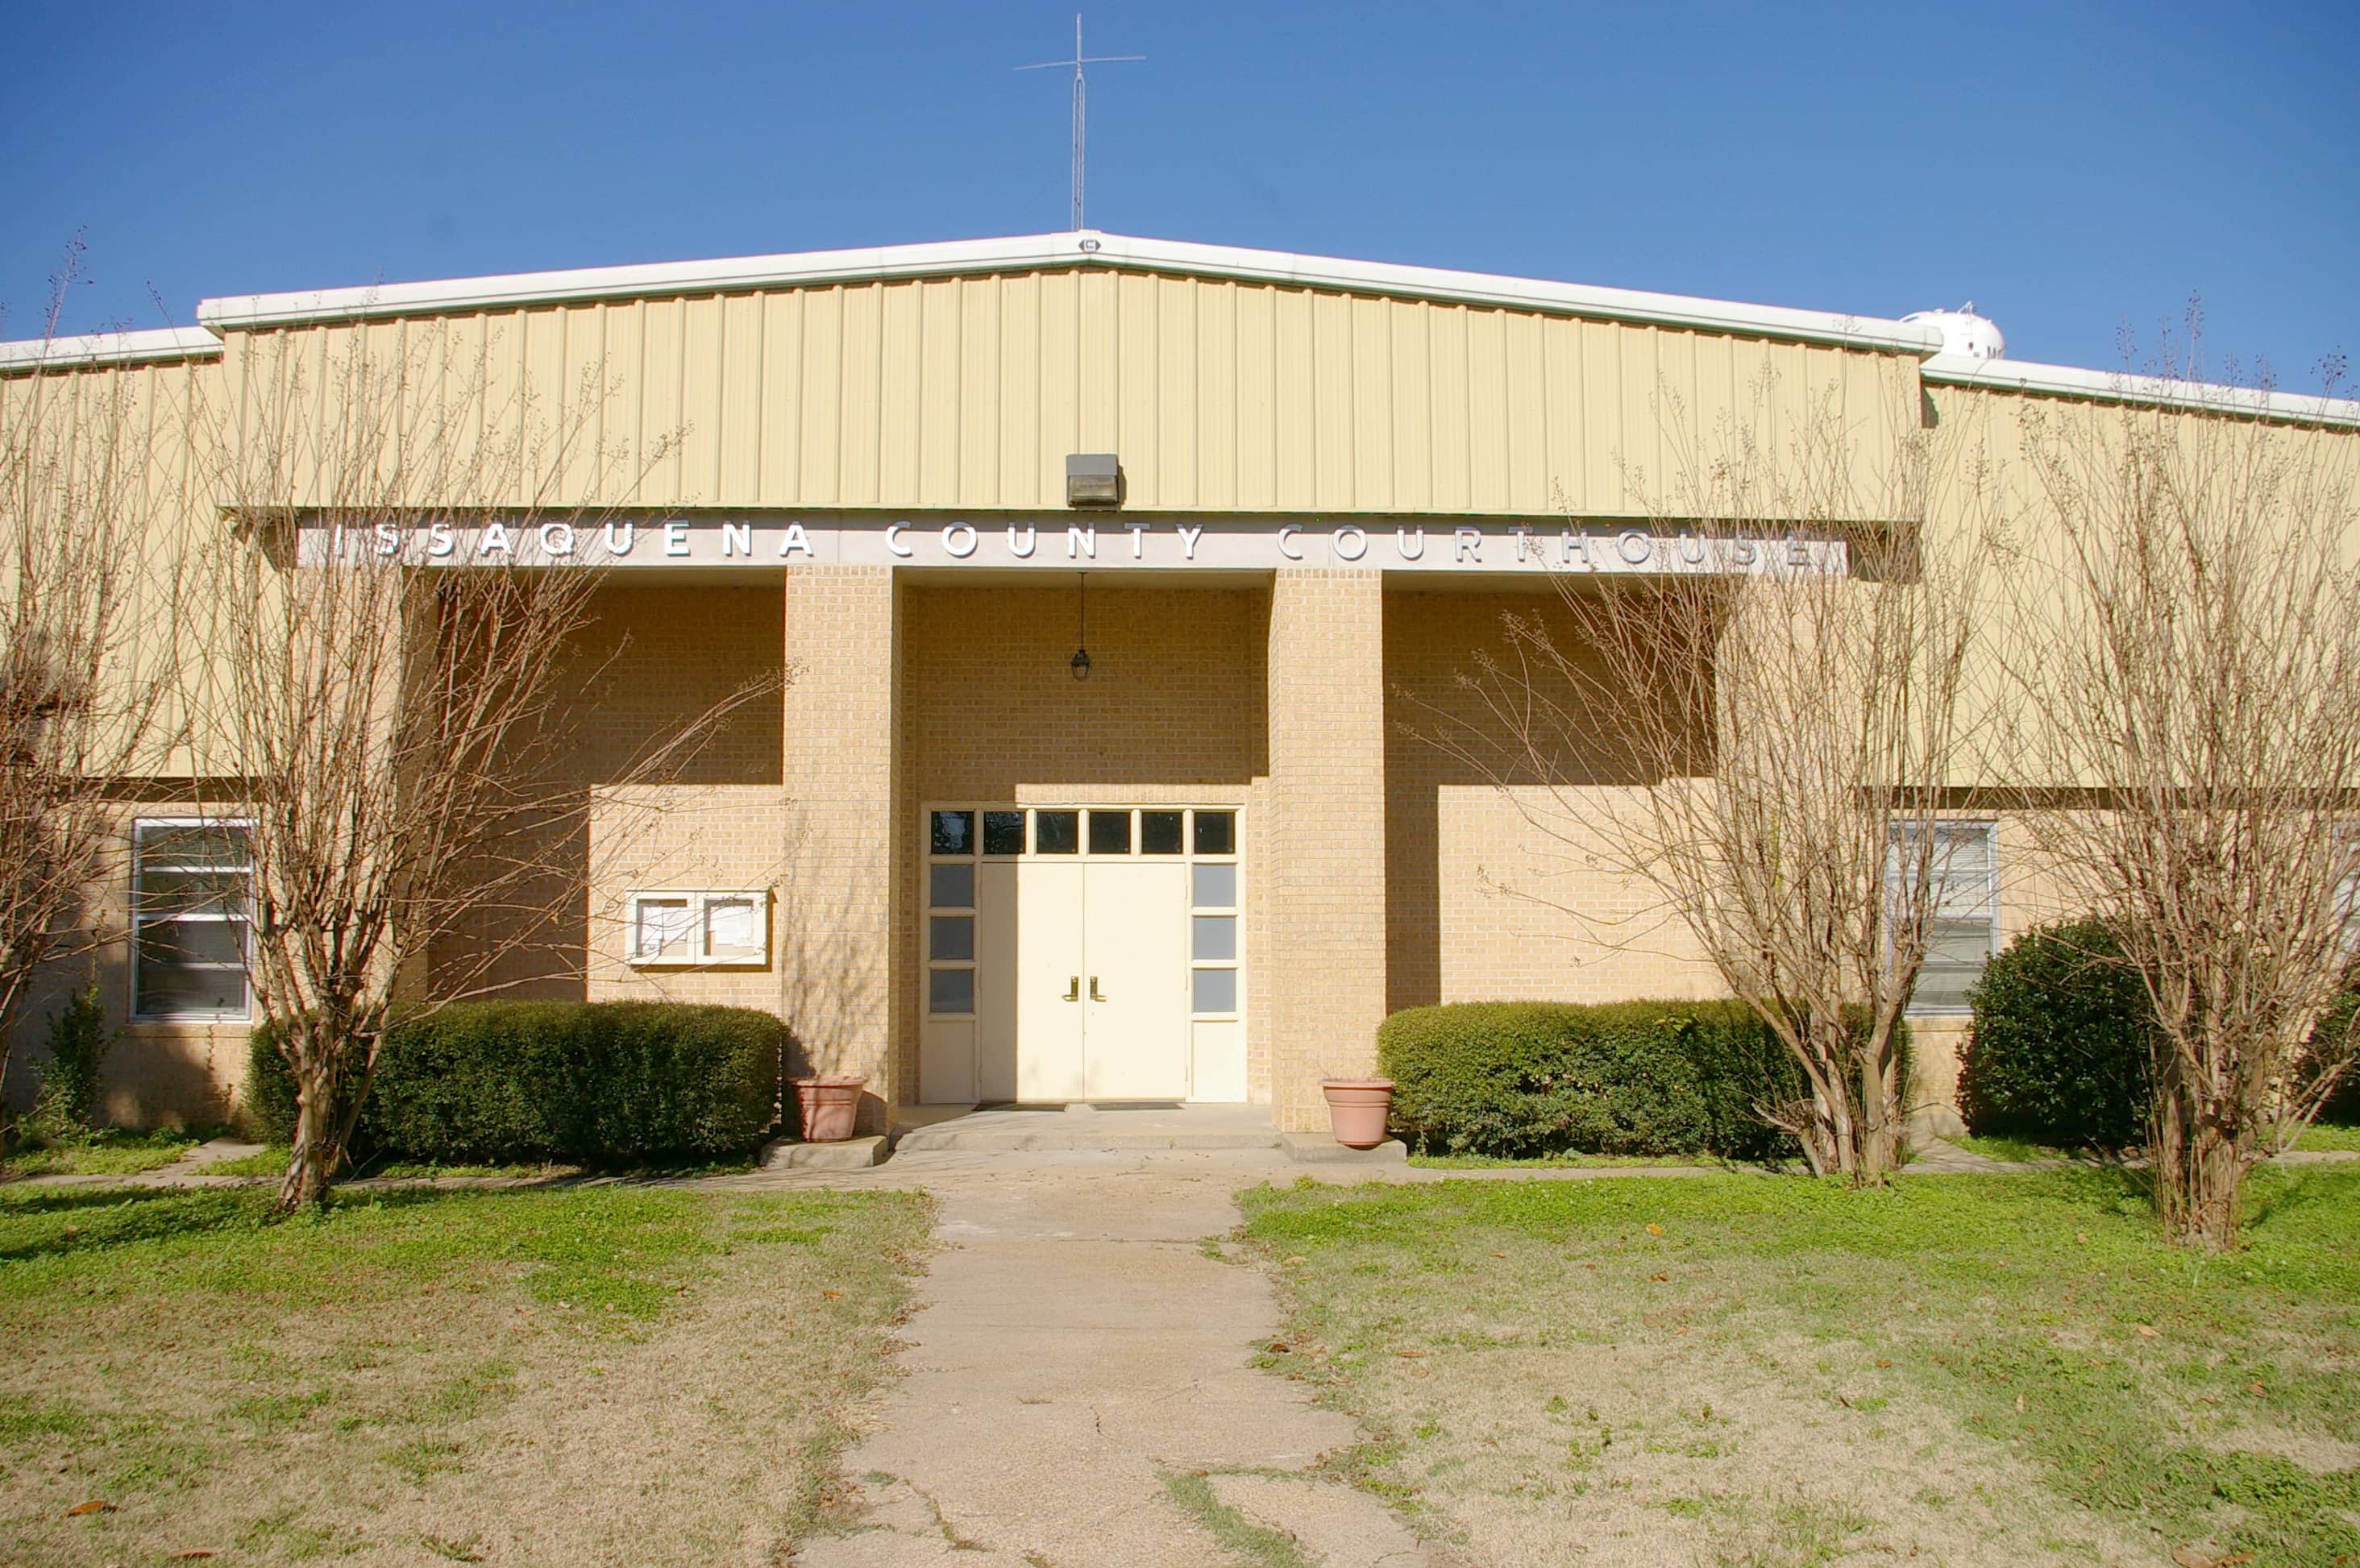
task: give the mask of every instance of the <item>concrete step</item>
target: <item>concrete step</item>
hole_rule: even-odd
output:
[[[758,1164],[763,1170],[844,1170],[870,1168],[884,1160],[887,1141],[883,1136],[874,1135],[831,1142],[808,1142],[782,1138],[771,1140],[761,1149]]]
[[[1284,1134],[1284,1145],[1292,1160],[1298,1163],[1364,1165],[1405,1165],[1407,1150],[1402,1139],[1390,1138],[1369,1149],[1355,1149],[1338,1142],[1327,1134]]]

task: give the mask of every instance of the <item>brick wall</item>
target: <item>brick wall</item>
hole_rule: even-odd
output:
[[[1270,760],[1265,849],[1267,958],[1262,993],[1273,1020],[1273,1111],[1283,1129],[1309,1131],[1327,1127],[1320,1078],[1366,1073],[1374,1066],[1374,1035],[1387,1005],[1385,710],[1382,647],[1385,598],[1378,573],[1306,569],[1275,573],[1269,621],[1268,691]]]
[[[1087,592],[1090,678],[1077,682],[1067,667],[1080,632],[1076,584],[1069,578],[1045,584],[934,585],[904,589],[901,624],[904,771],[899,830],[912,859],[906,876],[912,897],[895,932],[902,973],[915,977],[923,964],[914,861],[926,801],[1007,801],[1016,803],[1172,803],[1240,806],[1250,835],[1258,830],[1258,781],[1266,771],[1263,667],[1269,597],[1263,589],[1143,588],[1093,579]],[[1256,1100],[1268,1097],[1268,1021],[1255,992],[1260,920],[1248,910],[1249,1087]],[[899,1078],[914,1098],[921,998],[914,980],[897,992]],[[1246,843],[1249,898],[1260,891],[1258,846]]]
[[[906,920],[915,864],[907,833],[898,831],[899,712],[902,688],[899,628],[902,591],[890,568],[795,566],[787,572],[783,617],[791,679],[784,699],[784,812],[777,911],[785,1016],[814,1071],[864,1074],[869,1081],[862,1130],[880,1130],[885,1106],[912,1097],[906,1066],[894,1055],[894,997],[909,985],[910,971],[896,962],[896,923]]]
[[[131,915],[131,834],[137,820],[199,816],[204,808],[186,797],[158,796],[124,804],[120,815],[120,836],[89,891],[83,915],[64,953],[35,978],[14,1030],[7,1082],[7,1103],[19,1109],[28,1106],[38,1092],[49,1022],[71,992],[95,982],[108,1026],[123,1032],[105,1062],[101,1096],[101,1117],[115,1126],[139,1127],[223,1124],[240,1115],[250,1024],[243,1020],[136,1020],[131,1017],[134,980],[128,935]]]
[[[1601,866],[1597,822],[1635,794],[1609,753],[1572,728],[1542,768],[1524,754],[1500,712],[1519,698],[1515,680],[1483,676],[1485,656],[1509,670],[1517,666],[1501,622],[1503,612],[1538,620],[1569,655],[1579,643],[1555,610],[1554,591],[1544,584],[1538,592],[1393,591],[1385,600],[1387,942],[1390,1008],[1479,999],[1612,1000],[1638,996],[1699,996],[1721,994],[1718,978],[1684,927],[1666,911],[1644,882]]]
[[[868,1072],[880,1096],[916,1100],[919,809],[925,800],[1235,804],[1245,811],[1250,1090],[1292,1127],[1324,1127],[1317,1078],[1367,1068],[1374,1025],[1392,1009],[1445,999],[1712,995],[1718,984],[1681,927],[1664,919],[1643,885],[1602,870],[1585,849],[1597,815],[1627,787],[1602,755],[1574,747],[1556,789],[1510,766],[1501,725],[1459,678],[1502,644],[1501,610],[1546,614],[1546,593],[1384,591],[1375,575],[1301,571],[1253,586],[1175,589],[1094,583],[1089,592],[1092,679],[1076,683],[1065,667],[1076,634],[1071,583],[899,586],[882,568],[795,568],[783,586],[617,585],[580,666],[587,714],[572,766],[605,802],[574,853],[593,864],[587,897],[552,942],[510,931],[503,958],[526,994],[669,997],[773,1008],[794,1022],[812,1067]],[[107,1111],[124,1123],[224,1120],[238,1108],[246,1025],[134,1024],[111,1064]],[[759,969],[632,970],[621,963],[626,894],[647,886],[771,888],[774,961]],[[45,1018],[75,977],[94,972],[114,1018],[128,1013],[128,859],[93,890],[93,920],[112,939],[48,976],[20,1026],[11,1098],[30,1093]],[[738,713],[672,786],[628,792],[607,782],[665,728],[780,664],[783,644],[794,684]],[[2039,866],[2022,823],[2001,823],[2002,941],[2070,901]],[[1954,1094],[1961,1019],[1918,1022],[1921,1093],[1939,1103]],[[191,814],[191,803],[161,800],[126,808],[129,816]]]

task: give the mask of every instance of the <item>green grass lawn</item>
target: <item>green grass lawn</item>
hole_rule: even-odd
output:
[[[141,1173],[170,1165],[202,1141],[206,1134],[198,1131],[165,1130],[144,1132],[102,1128],[80,1141],[36,1149],[22,1149],[0,1160],[0,1180],[38,1175],[93,1174],[115,1175]]]
[[[1692,1155],[1622,1156],[1566,1152],[1530,1158],[1506,1158],[1470,1154],[1410,1154],[1407,1162],[1415,1167],[1446,1170],[1577,1168],[1581,1169],[1616,1169],[1691,1167],[1717,1167],[1728,1162],[1711,1157]]]
[[[2046,1161],[2093,1158],[2092,1151],[2068,1149],[2012,1137],[1991,1135],[1960,1134],[1946,1140],[1960,1148],[1984,1158],[2004,1162]]]
[[[2089,1168],[2016,1175],[1905,1177],[1882,1192],[1754,1177],[1269,1190],[1246,1194],[1246,1237],[1277,1270],[1289,1322],[1262,1359],[1357,1416],[1372,1437],[1340,1467],[1463,1543],[1474,1562],[1697,1563],[1758,1568],[1925,1557],[1956,1564],[2170,1563],[2174,1550],[2267,1567],[2360,1563],[2360,1169],[2268,1168],[2254,1177],[2248,1247],[2230,1258],[2196,1257],[2164,1246],[2130,1171]]]
[[[338,1181],[377,1178],[404,1180],[460,1177],[558,1178],[584,1174],[586,1168],[578,1165],[511,1162],[485,1164],[454,1163],[445,1164],[366,1158],[345,1171]],[[257,1152],[206,1167],[209,1175],[283,1177],[290,1153],[286,1145],[269,1145]],[[632,1168],[629,1173],[639,1176],[689,1177],[740,1173],[755,1168],[752,1156]]]
[[[925,1201],[904,1193],[724,1193],[623,1187],[488,1192],[402,1191],[342,1197],[325,1215],[270,1224],[266,1190],[0,1189],[0,1563],[148,1563],[203,1551],[228,1563],[297,1561],[701,1563],[783,1553],[812,1519],[851,1406],[874,1384],[926,1231]]]
[[[2300,1136],[2295,1147],[2300,1151],[2342,1152],[2360,1152],[2360,1126],[2312,1125]]]

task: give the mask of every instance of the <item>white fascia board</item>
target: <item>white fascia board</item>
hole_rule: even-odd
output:
[[[1983,360],[1939,354],[1922,365],[1923,379],[1932,383],[2100,401],[2168,407],[2300,423],[2360,426],[2360,401],[2004,359]]]
[[[705,261],[594,268],[209,299],[198,307],[199,321],[217,330],[635,297],[706,293],[770,287],[1074,267],[1155,271],[1479,304],[1837,344],[1925,357],[1941,345],[1939,329],[1891,321],[1459,271],[1081,232]]]
[[[0,343],[0,371],[42,368],[69,368],[213,356],[222,353],[222,339],[205,327],[178,327]]]
[[[1643,291],[1411,266],[1113,235],[1058,236],[1098,240],[1096,259],[1148,270],[1165,270],[1348,291],[1414,297],[1777,338],[1819,342],[1925,356],[1943,342],[1939,328],[1885,320]]]

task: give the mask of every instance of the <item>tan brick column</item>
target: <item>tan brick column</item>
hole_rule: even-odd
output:
[[[1319,1131],[1328,1125],[1318,1081],[1373,1070],[1375,1032],[1386,1005],[1385,805],[1382,576],[1377,572],[1306,569],[1275,573],[1267,637],[1268,815],[1263,826],[1269,969],[1260,989],[1272,1020],[1273,1115],[1284,1130]]]
[[[896,935],[903,878],[897,810],[901,659],[897,584],[890,568],[791,565],[785,583],[784,784],[788,801],[779,902],[781,1010],[817,1072],[866,1073],[872,1100],[865,1103],[863,1131],[876,1131],[883,1106],[907,1100],[912,1088],[894,1083],[896,993],[902,983]]]

